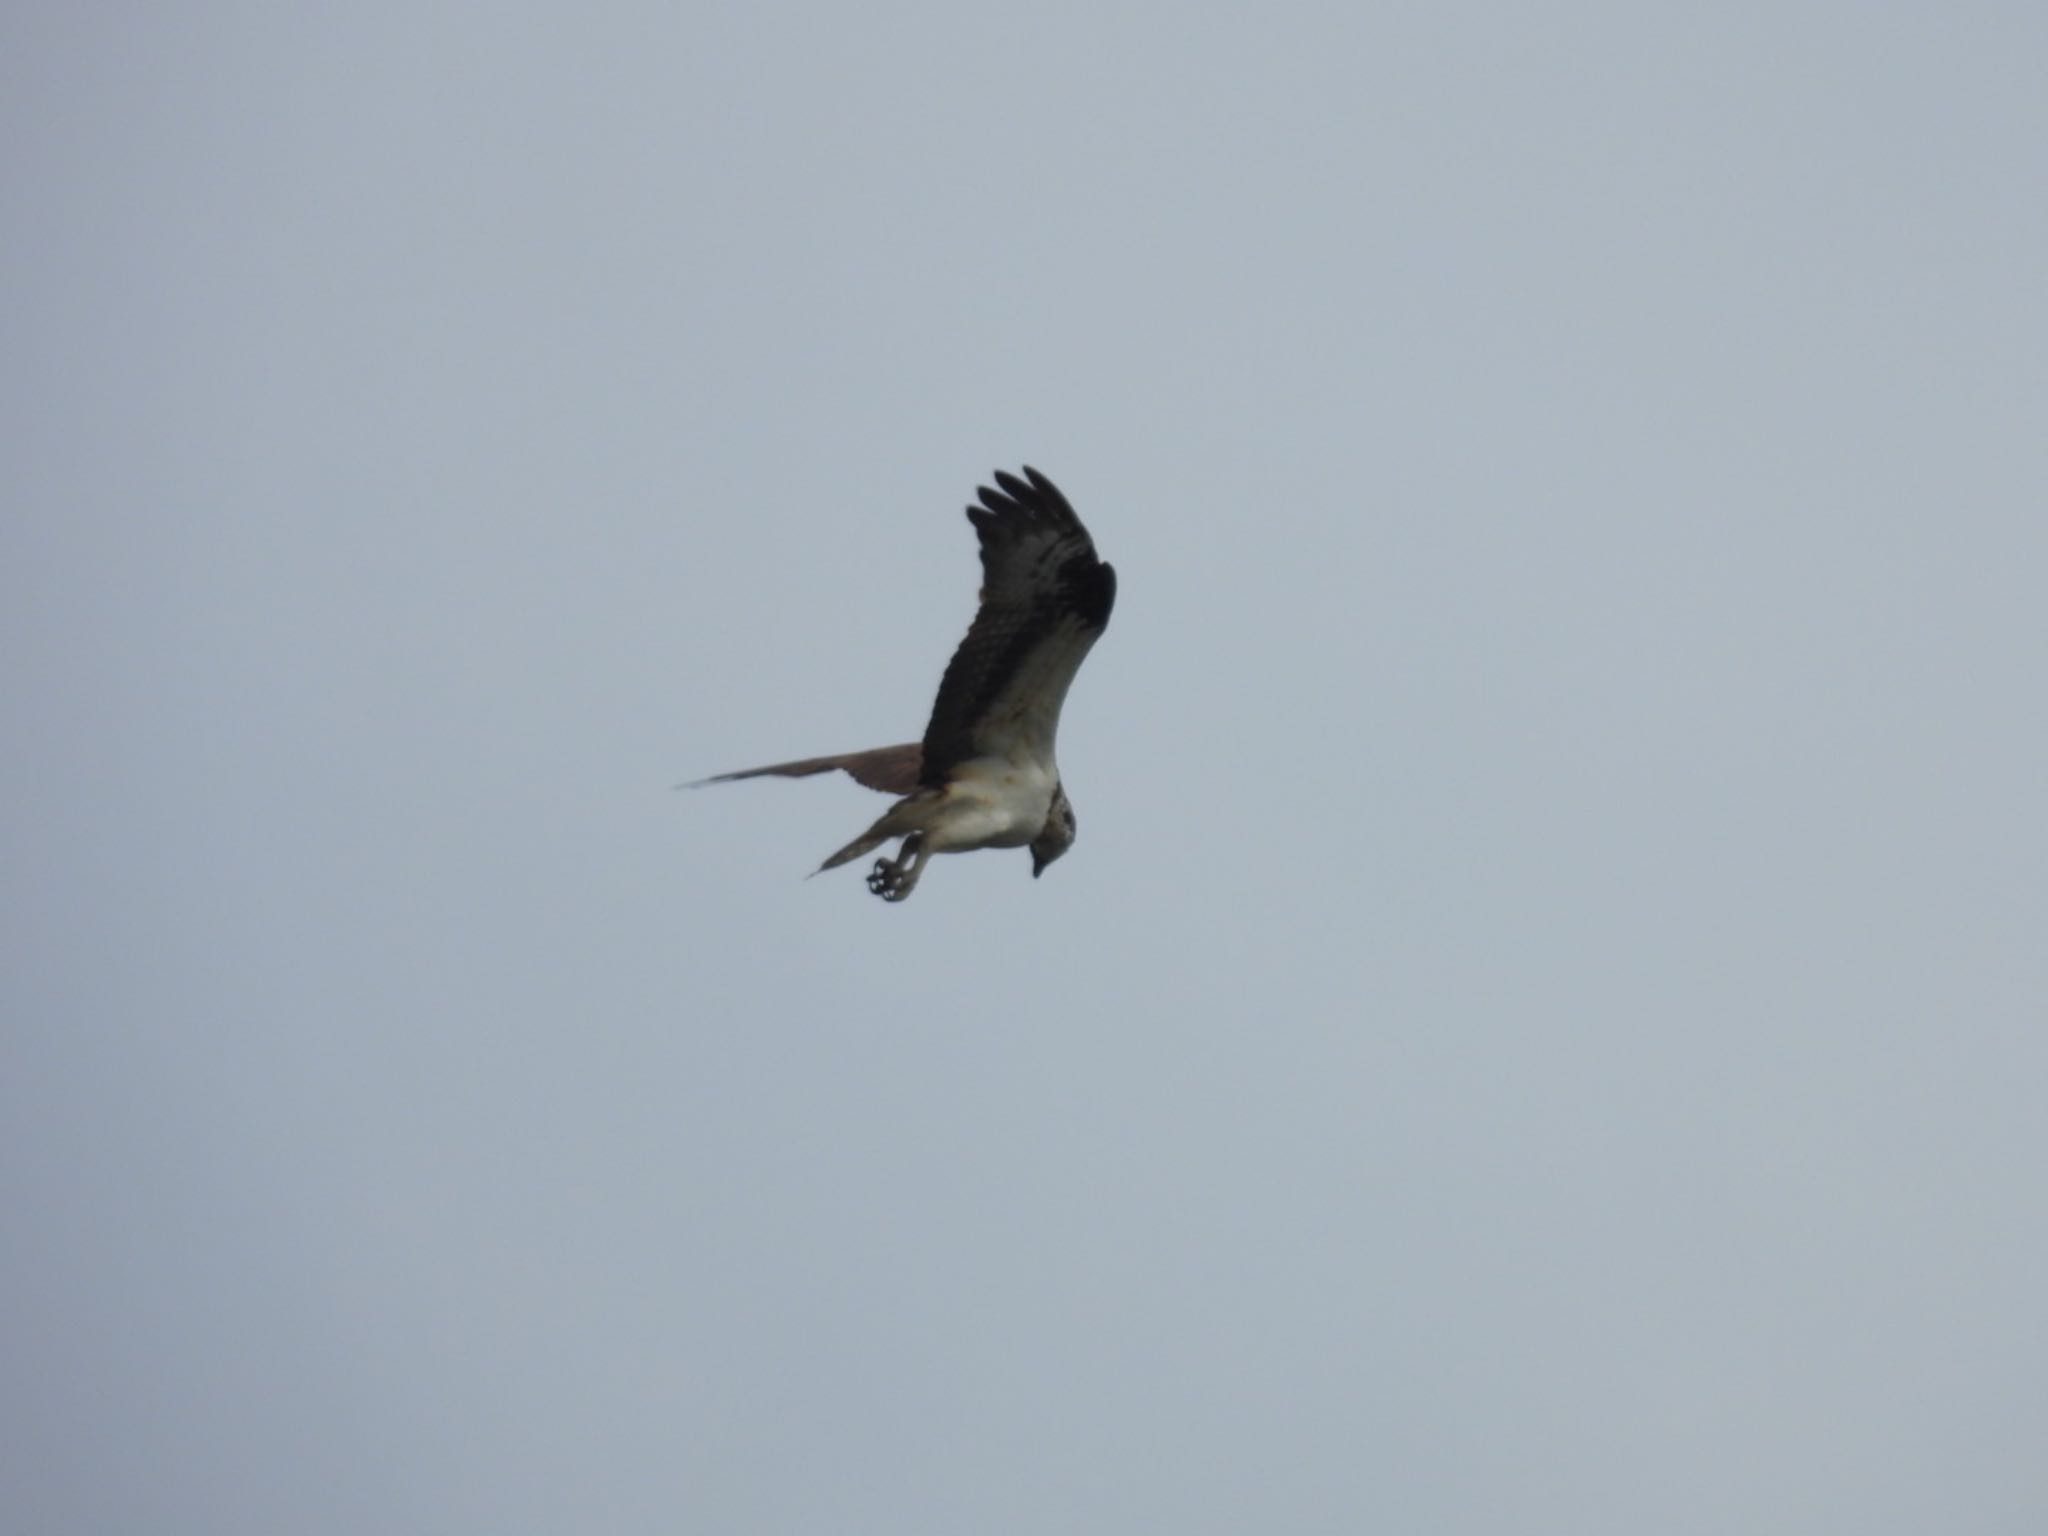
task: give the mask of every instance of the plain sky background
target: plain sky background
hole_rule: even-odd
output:
[[[0,1508],[21,1533],[1021,1532],[2039,1533],[2048,1519],[2048,12],[2038,4],[485,6],[13,5],[0,25],[5,224],[0,1214]],[[1071,697],[1060,742],[1081,840],[1037,883],[1022,852],[940,860],[903,907],[873,901],[855,869],[801,878],[884,803],[842,779],[670,792],[701,773],[915,737],[973,603],[972,487],[1025,461],[1059,480],[1122,575],[1119,609]]]

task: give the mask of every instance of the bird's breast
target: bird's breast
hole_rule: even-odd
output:
[[[1022,846],[1032,841],[1044,827],[1057,783],[1056,775],[1030,764],[1019,764],[1000,759],[976,759],[959,765],[946,787],[946,803],[929,836],[933,851],[965,851],[972,848]]]

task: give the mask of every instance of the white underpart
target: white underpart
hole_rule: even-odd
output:
[[[1025,846],[1037,837],[1047,821],[1058,776],[1050,764],[1018,763],[984,756],[958,765],[942,799],[933,802],[928,818],[921,818],[928,853]]]

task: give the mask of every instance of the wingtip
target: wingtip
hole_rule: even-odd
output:
[[[985,527],[987,519],[1019,519],[1030,525],[1048,518],[1057,525],[1079,522],[1070,503],[1049,476],[1029,464],[1021,466],[1021,476],[1002,469],[993,471],[994,487],[979,484],[975,489],[980,506],[969,505],[966,512],[978,528]]]

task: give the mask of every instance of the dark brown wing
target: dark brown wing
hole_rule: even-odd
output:
[[[690,788],[763,776],[803,777],[841,769],[864,786],[889,794],[908,795],[919,787],[922,750],[920,743],[907,743],[867,751],[795,761],[717,775],[685,785]]]
[[[999,489],[977,488],[980,504],[966,509],[979,537],[984,576],[979,612],[944,673],[923,743],[922,778],[927,787],[945,784],[957,763],[984,754],[1051,766],[1059,711],[1074,675],[1107,623],[1115,598],[1114,569],[1097,557],[1092,540],[1062,493],[1044,475],[1026,466],[1022,479],[1001,471],[995,477]]]

